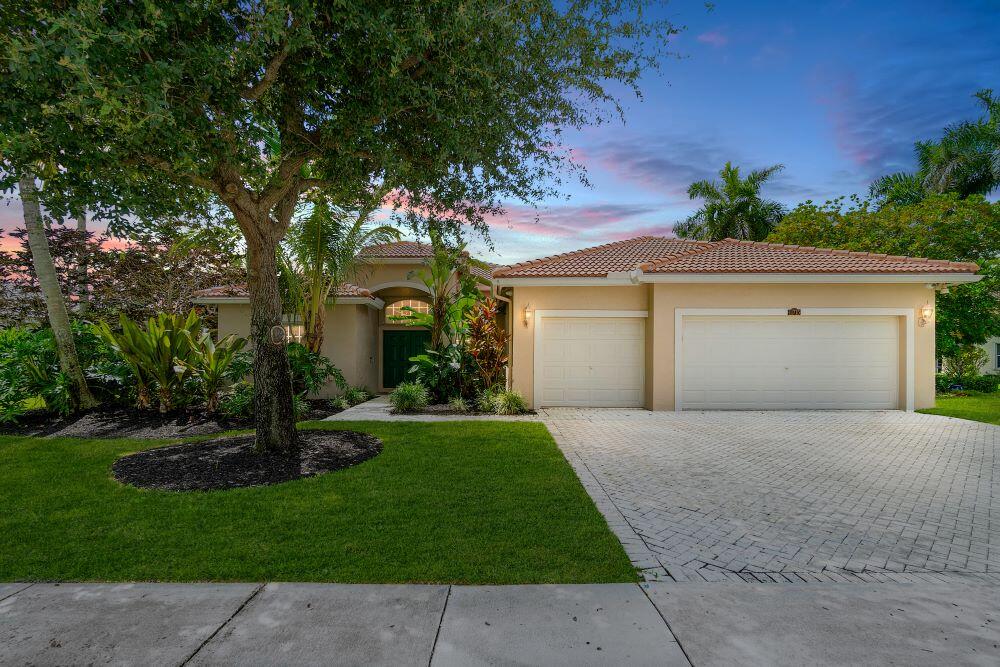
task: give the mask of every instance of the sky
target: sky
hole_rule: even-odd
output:
[[[791,207],[805,200],[823,201],[836,196],[865,193],[874,177],[913,168],[913,141],[938,137],[944,125],[981,115],[972,94],[982,88],[1000,89],[1000,0],[929,2],[895,0],[822,2],[717,0],[711,10],[698,0],[671,1],[658,11],[684,29],[669,46],[679,56],[664,59],[659,70],[641,80],[642,100],[625,97],[625,119],[565,135],[565,143],[587,171],[590,188],[565,178],[561,196],[532,207],[511,203],[506,215],[490,221],[493,250],[482,239],[472,239],[471,248],[485,259],[506,264],[645,234],[668,235],[673,226],[699,207],[685,192],[692,181],[714,177],[728,159],[745,170],[781,163],[786,167],[763,192]],[[0,228],[7,230],[20,225],[21,208],[16,200],[0,206]]]

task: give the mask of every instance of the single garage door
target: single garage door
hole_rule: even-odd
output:
[[[541,406],[620,407],[641,407],[644,402],[644,351],[645,319],[630,317],[572,317],[566,318],[546,317],[541,320],[541,349],[535,352],[540,355],[538,387]]]
[[[762,317],[733,316],[721,317],[685,316],[682,321],[683,331],[680,371],[681,409],[722,409],[737,410],[760,409],[790,410],[799,409],[897,409],[899,405],[899,325],[896,317],[822,317],[818,316]]]

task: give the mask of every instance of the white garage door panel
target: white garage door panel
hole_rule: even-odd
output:
[[[644,347],[645,321],[641,318],[567,318],[545,317],[542,322],[541,347],[535,352],[540,355],[540,406],[619,407],[641,407],[644,402]]]
[[[684,409],[897,409],[899,395],[899,325],[896,317],[751,317],[747,316],[705,317],[684,316],[681,364],[681,404]]]

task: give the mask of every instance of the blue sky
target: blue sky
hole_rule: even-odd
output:
[[[587,168],[592,187],[566,187],[570,200],[546,202],[536,211],[513,206],[506,219],[493,222],[494,253],[483,253],[502,264],[646,233],[663,234],[698,207],[684,193],[690,181],[713,177],[727,159],[747,169],[781,162],[787,167],[765,193],[789,205],[867,191],[868,183],[880,174],[912,168],[912,142],[938,136],[944,125],[980,115],[972,93],[988,86],[1000,91],[1000,1],[966,2],[743,2],[719,0],[711,12],[700,2],[671,2],[665,10],[674,22],[688,27],[672,44],[682,58],[665,60],[659,74],[647,76],[642,83],[643,101],[627,100],[625,124],[613,123],[570,136],[568,141]]]
[[[564,198],[541,203],[538,209],[512,205],[506,217],[492,221],[493,253],[476,239],[471,246],[489,260],[508,263],[642,234],[665,234],[698,206],[684,193],[690,181],[713,177],[727,159],[747,169],[781,162],[787,168],[764,193],[788,204],[865,192],[871,180],[881,174],[912,168],[912,142],[937,136],[945,125],[980,114],[971,94],[984,87],[1000,88],[1000,0],[969,2],[860,1],[816,2],[718,0],[711,12],[698,0],[671,1],[661,12],[686,29],[670,45],[681,57],[663,60],[661,71],[642,80],[643,99],[625,98],[625,123],[615,122],[566,136],[566,142],[586,167],[592,188],[566,182]],[[0,207],[0,227],[8,230],[20,222],[20,206]]]

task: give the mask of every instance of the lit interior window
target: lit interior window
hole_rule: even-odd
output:
[[[410,312],[402,309],[405,307],[412,308],[412,312],[425,313],[429,313],[429,304],[423,301],[412,299],[404,299],[388,304],[385,308],[385,315],[387,320],[398,317],[405,316]]]

